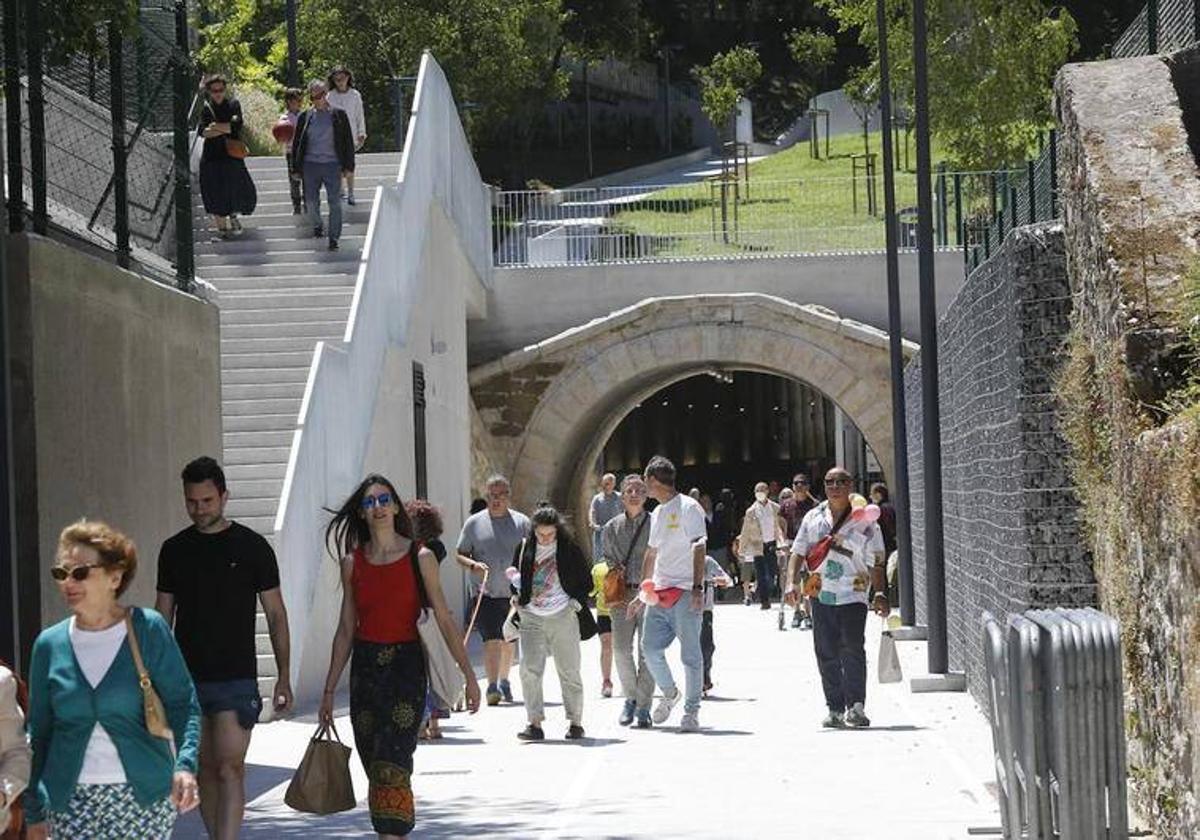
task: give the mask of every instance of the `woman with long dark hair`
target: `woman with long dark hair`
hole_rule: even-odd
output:
[[[473,713],[479,709],[480,691],[463,644],[461,630],[451,616],[440,585],[437,561],[432,551],[414,540],[412,525],[393,483],[379,474],[367,476],[335,513],[325,532],[326,545],[332,556],[341,558],[342,606],[319,714],[322,723],[333,723],[333,694],[348,660],[351,664],[350,713],[357,748],[369,781],[368,801],[373,827],[381,840],[408,836],[416,823],[411,781],[413,758],[426,695],[426,665],[416,623],[424,605],[432,609],[440,629],[466,680],[467,708]]]
[[[533,538],[525,540],[516,551],[513,564],[520,572],[519,593],[515,600],[519,612],[521,650],[520,673],[528,725],[517,737],[527,741],[544,741],[543,678],[547,656],[553,656],[561,688],[569,727],[565,737],[570,740],[582,739],[583,686],[580,671],[580,642],[597,634],[596,624],[586,603],[593,584],[591,570],[582,550],[565,525],[557,510],[547,505],[538,508],[531,518]]]
[[[224,237],[241,232],[242,227],[237,214],[249,215],[254,211],[257,200],[256,188],[244,162],[246,145],[242,138],[243,124],[242,110],[239,101],[228,94],[226,77],[214,74],[205,81],[205,100],[201,112],[198,130],[204,141],[200,165],[199,179],[205,211],[213,216],[219,237]]]

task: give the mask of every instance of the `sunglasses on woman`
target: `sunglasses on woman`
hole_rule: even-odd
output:
[[[824,483],[826,487],[840,487],[851,486],[853,482],[852,479],[846,478],[837,478],[835,479],[826,479]]]
[[[391,493],[383,493],[376,496],[367,495],[363,498],[361,505],[364,510],[372,510],[378,507],[384,507],[389,506],[393,500]]]
[[[50,572],[54,580],[58,582],[63,582],[70,578],[78,582],[85,581],[90,575],[91,570],[95,568],[99,568],[101,564],[87,564],[70,567],[63,565],[58,565],[51,568]]]

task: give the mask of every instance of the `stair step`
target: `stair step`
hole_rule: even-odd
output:
[[[266,536],[274,534],[274,525],[275,516],[252,516],[238,519],[240,523],[262,535]],[[272,672],[275,667],[272,664]]]
[[[226,432],[223,437],[223,442],[226,449],[234,447],[271,446],[290,446],[292,438],[291,432],[287,430],[268,430],[264,431],[236,432]],[[238,495],[243,498],[248,496],[244,487]]]
[[[269,497],[278,498],[282,491],[284,481],[275,479],[245,479],[235,482],[230,482],[230,504],[244,497],[250,499]]]
[[[325,237],[313,237],[309,228],[296,228],[290,232],[274,231],[267,233],[249,229],[237,239],[198,243],[194,249],[198,260],[205,260],[215,256],[228,255],[251,255],[276,254],[296,252],[327,253],[327,241]],[[365,242],[365,232],[353,234],[343,230],[339,241],[342,251],[361,250]]]
[[[252,353],[222,353],[222,369],[271,369],[291,367],[298,367],[307,369],[311,364],[313,354],[311,350],[299,351],[264,352]]]
[[[298,418],[296,414],[260,414],[258,415],[245,415],[227,416],[223,418],[223,425],[226,433],[237,431],[273,430],[282,430],[286,429],[294,431]]]
[[[300,323],[318,323],[329,324],[331,318],[337,318],[340,326],[339,335],[345,328],[345,321],[349,314],[349,306],[323,308],[318,307],[249,309],[222,312],[222,331],[228,325],[252,324],[257,325],[284,325]]]
[[[279,502],[278,497],[269,497],[265,498],[245,499],[230,499],[227,505],[227,515],[232,518],[240,520],[247,516],[274,516],[277,510]]]
[[[273,649],[271,643],[269,632],[264,632],[260,633],[256,633],[255,639],[256,645],[256,655],[273,655]],[[274,690],[272,686],[269,690]]]
[[[227,447],[224,452],[224,464],[255,464],[286,463],[290,455],[290,444],[285,446],[241,447]]]
[[[286,464],[262,464],[258,465],[240,464],[226,466],[225,470],[227,477],[231,483],[244,479],[255,480],[263,480],[272,479],[283,480],[286,472]]]
[[[260,680],[266,677],[270,677],[272,684],[267,691],[273,690],[273,685],[274,679],[277,675],[277,670],[273,653],[261,654],[257,654],[257,668]]]
[[[312,352],[316,344],[316,340],[305,337],[277,336],[261,337],[228,339],[221,340],[221,353],[235,353],[302,351]]]
[[[229,369],[222,372],[222,385],[245,385],[297,383],[302,385],[307,381],[308,371],[290,366],[289,368],[267,369]],[[315,340],[309,344],[315,348]]]
[[[258,227],[267,224],[274,225],[292,224],[302,228],[308,228],[309,224],[306,214],[294,214],[291,202],[287,200],[260,201],[253,216],[249,217],[242,217],[244,228]],[[343,206],[342,220],[344,226],[350,224],[368,224],[371,216],[372,203],[364,201],[352,206]],[[207,237],[215,237],[215,228],[203,226],[196,227],[198,239],[201,233]],[[203,211],[199,210],[196,218],[203,216]]]
[[[302,291],[320,288],[329,290],[338,289],[354,289],[357,279],[357,272],[331,272],[330,273],[298,274],[287,276],[247,277],[230,277],[221,279],[219,288],[222,306],[228,294],[242,292]]]
[[[307,262],[274,262],[243,264],[212,264],[197,270],[197,275],[220,290],[223,279],[230,277],[248,278],[263,277],[283,277],[319,274],[327,270],[333,274],[357,273],[359,262],[356,256],[354,260],[341,259],[329,261],[319,259],[311,259]]]
[[[301,398],[290,399],[278,398],[270,398],[266,399],[252,399],[230,400],[224,401],[222,408],[222,413],[224,417],[243,415],[274,414],[293,413],[293,415],[298,414],[300,408]]]
[[[256,635],[269,632],[269,626],[267,622],[265,614],[261,610],[256,613],[256,618],[255,631]]]
[[[222,385],[222,400],[284,398],[302,398],[305,390],[305,383],[281,382],[271,382],[267,381],[260,384]]]
[[[317,287],[303,290],[271,290],[230,292],[221,296],[220,305],[223,312],[229,312],[248,309],[258,309],[276,306],[285,306],[289,308],[314,307],[349,306],[354,292],[353,287],[342,287],[328,288]]]
[[[335,316],[331,315],[324,320],[307,322],[296,322],[262,323],[253,319],[245,322],[225,322],[221,324],[221,338],[234,339],[266,337],[309,337],[316,341],[320,340],[338,342],[343,338],[346,329],[345,316],[340,320],[329,320]]]
[[[227,253],[197,255],[197,271],[210,271],[215,268],[226,267],[255,270],[264,265],[275,266],[286,266],[320,264],[342,264],[360,261],[361,254],[358,248],[348,248],[336,251],[330,251],[322,244],[324,240],[309,240],[309,247],[302,247],[302,241],[295,242],[293,249],[267,253],[257,252],[249,254],[239,254]],[[317,249],[313,244],[322,246]]]

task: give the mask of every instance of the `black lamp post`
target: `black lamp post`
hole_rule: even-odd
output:
[[[902,326],[898,260],[898,239],[894,168],[895,152],[891,133],[888,129],[892,121],[892,109],[885,0],[875,0],[879,46],[882,140],[886,245],[886,262],[892,405],[894,475],[889,477],[893,492],[899,560],[900,608],[902,622],[906,627],[915,625],[915,604],[909,518],[907,428]]]
[[[297,34],[296,15],[296,0],[286,0],[285,11],[287,46],[287,78],[289,87],[299,87]]]
[[[928,668],[931,675],[946,675],[948,670],[942,483],[936,293],[933,256],[931,157],[928,92],[926,0],[913,0],[914,87],[918,208],[917,232],[923,409],[923,463],[925,522],[924,540],[925,556],[926,613],[928,629]]]

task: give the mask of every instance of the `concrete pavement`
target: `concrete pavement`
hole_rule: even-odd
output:
[[[701,734],[679,734],[680,707],[666,726],[649,731],[621,728],[616,722],[622,700],[599,697],[599,642],[584,643],[587,740],[577,744],[560,740],[566,728],[553,666],[547,666],[547,742],[522,745],[514,736],[525,722],[521,706],[486,707],[477,716],[455,715],[445,724],[446,739],[417,749],[414,781],[419,819],[413,838],[503,837],[508,838],[801,838],[851,840],[937,840],[967,837],[969,827],[1000,825],[992,787],[990,731],[970,695],[912,695],[906,683],[879,686],[873,673],[881,622],[868,618],[869,681],[867,710],[874,727],[863,731],[826,731],[819,727],[824,709],[809,631],[777,631],[775,614],[737,604],[717,605],[714,692],[701,708]],[[361,804],[353,811],[326,818],[294,813],[283,804],[283,794],[313,729],[312,714],[257,727],[250,750],[245,838],[343,838],[372,836],[365,806],[366,779],[355,755],[350,762]],[[924,672],[924,643],[900,644],[906,677]],[[180,840],[204,837],[197,814],[181,819],[174,836]],[[352,744],[350,722],[343,717],[337,721],[342,740]],[[669,656],[682,684],[677,649]]]

